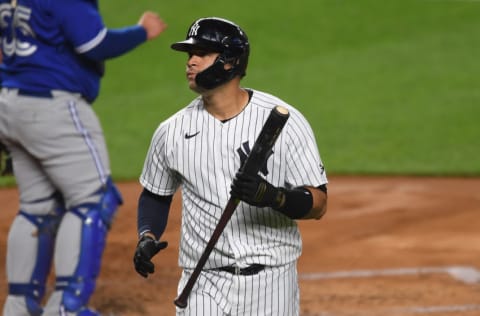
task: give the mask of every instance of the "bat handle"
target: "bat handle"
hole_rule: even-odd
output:
[[[178,307],[184,309],[188,304],[188,297],[193,288],[193,287],[201,272],[208,258],[225,227],[235,210],[240,201],[240,200],[236,198],[230,197],[230,198],[217,225],[214,230],[210,239],[196,266],[188,280],[184,288],[178,297],[174,300],[174,304]]]
[[[178,307],[183,309],[187,307],[188,303],[188,297],[206,261],[207,257],[204,252],[202,256],[189,279],[188,280],[184,288],[178,297],[174,300],[174,304]],[[210,253],[207,249],[208,254]]]

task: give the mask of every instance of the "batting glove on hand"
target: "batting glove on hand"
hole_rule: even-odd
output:
[[[238,172],[232,182],[230,194],[235,197],[251,205],[261,207],[268,207],[277,208],[284,204],[285,196],[283,189],[274,186],[258,175],[249,175],[242,172]]]
[[[140,239],[137,245],[133,260],[135,269],[141,276],[147,278],[149,273],[154,273],[154,265],[151,261],[151,258],[157,254],[160,250],[165,249],[169,244],[165,241],[157,241],[150,237],[143,235]]]

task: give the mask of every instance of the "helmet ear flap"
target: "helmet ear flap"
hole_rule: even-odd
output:
[[[232,71],[238,74],[242,74],[243,70],[238,69],[241,63],[241,57],[244,55],[246,48],[242,40],[237,37],[226,36],[220,41],[223,47],[223,51],[220,55],[219,58],[222,63],[232,65]]]
[[[224,53],[227,58],[237,57],[241,55],[245,52],[245,46],[242,40],[237,37],[235,37],[225,36],[221,41],[221,43],[224,49]]]

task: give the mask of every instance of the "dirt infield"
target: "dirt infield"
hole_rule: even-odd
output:
[[[300,280],[302,316],[413,316],[417,315],[438,316],[469,316],[480,315],[480,178],[343,177],[329,178],[329,209],[323,220],[299,222],[304,242],[304,250],[298,266]],[[125,200],[109,236],[98,286],[91,304],[105,315],[128,316],[149,315],[158,316],[175,315],[173,301],[180,271],[177,266],[180,214],[178,194],[174,200],[175,209],[171,213],[164,239],[169,240],[169,246],[154,259],[157,272],[147,280],[134,273],[132,257],[136,242],[136,200],[141,189],[138,183],[124,183],[119,185]],[[2,189],[0,193],[0,297],[5,298],[6,288],[4,260],[8,228],[18,208],[16,189]]]

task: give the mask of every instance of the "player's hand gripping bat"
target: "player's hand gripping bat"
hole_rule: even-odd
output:
[[[268,157],[268,153],[272,148],[285,124],[289,117],[289,113],[287,109],[280,106],[275,106],[272,110],[263,127],[250,153],[241,168],[243,172],[254,175],[258,173]],[[230,197],[230,198],[217,225],[214,230],[211,237],[194,270],[181,293],[174,301],[175,305],[184,309],[187,305],[188,297],[209,256],[240,201],[238,198]]]

